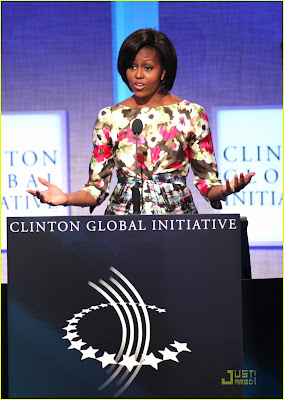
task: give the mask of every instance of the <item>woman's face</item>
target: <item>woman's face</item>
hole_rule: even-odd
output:
[[[145,47],[140,50],[137,54],[135,58],[131,67],[127,69],[126,74],[130,88],[134,92],[134,96],[138,99],[144,100],[146,101],[153,100],[153,97],[157,95],[160,96],[159,92],[160,88],[161,80],[164,77],[165,73],[162,69],[155,49]]]

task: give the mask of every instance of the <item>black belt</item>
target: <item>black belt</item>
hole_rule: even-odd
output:
[[[186,177],[184,176],[172,173],[159,173],[161,174],[156,174],[151,177],[151,179],[145,179],[137,178],[137,182],[141,183],[144,180],[150,180],[156,182],[171,183],[178,184],[182,184],[186,187]],[[133,177],[119,177],[118,179],[118,183],[135,182],[135,178]]]

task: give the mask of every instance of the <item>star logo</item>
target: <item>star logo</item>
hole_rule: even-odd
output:
[[[80,350],[82,354],[81,360],[88,358],[96,359],[96,358],[95,354],[100,350],[98,349],[94,349],[92,348],[94,347],[90,346],[85,350]]]
[[[119,364],[124,366],[130,371],[132,370],[134,366],[138,366],[139,364],[140,363],[136,361],[135,356],[136,355],[129,356],[123,355],[123,360],[119,362]]]
[[[67,348],[70,349],[75,349],[80,350],[82,346],[86,344],[87,343],[83,342],[81,339],[76,341],[71,341],[71,345]]]
[[[163,360],[172,360],[178,362],[179,362],[179,361],[176,356],[178,355],[178,352],[175,352],[171,351],[167,348],[166,347],[163,351],[159,350],[159,351],[163,356]]]
[[[102,368],[104,368],[110,364],[117,364],[117,363],[114,359],[115,355],[116,356],[115,352],[114,354],[110,354],[106,352],[104,352],[103,356],[97,358],[97,360],[101,362],[102,364]]]
[[[187,347],[187,343],[179,343],[179,342],[175,340],[173,345],[172,343],[171,346],[175,347],[177,349],[178,353],[183,352],[181,351],[191,352],[191,350]]]
[[[71,341],[70,342],[76,337],[80,337],[79,336],[76,331],[72,333],[72,332],[69,331],[63,338],[63,339],[67,339]],[[67,327],[68,329],[71,327]],[[65,327],[64,329],[66,329]]]
[[[162,360],[156,357],[155,357],[153,353],[149,353],[151,354],[145,356],[143,363],[143,365],[147,365],[151,366],[157,370],[158,370],[158,364],[163,361]]]
[[[63,328],[62,329],[66,330],[68,332],[74,330],[76,330],[76,326],[78,325],[69,325]]]
[[[169,361],[173,361],[179,364],[178,355],[182,352],[191,352],[186,342],[180,342],[176,340],[172,343],[168,345],[175,349],[175,351],[165,347],[164,350],[157,350],[157,353],[149,352],[150,340],[150,318],[147,310],[159,314],[166,313],[166,309],[153,305],[149,305],[145,304],[141,296],[132,284],[115,268],[111,267],[111,270],[115,276],[110,278],[110,284],[100,279],[98,285],[92,282],[88,282],[89,285],[103,296],[106,302],[85,308],[73,315],[73,319],[67,320],[68,324],[63,329],[67,332],[63,339],[69,340],[70,344],[68,350],[74,349],[80,352],[81,360],[88,359],[92,359],[100,363],[103,369],[109,366],[108,373],[112,373],[105,383],[100,386],[97,390],[102,390],[110,384],[124,368],[124,373],[116,383],[118,386],[124,384],[113,396],[118,397],[127,389],[142,367],[150,367],[158,370],[160,363]],[[94,348],[80,338],[77,327],[80,322],[86,315],[110,307],[112,307],[116,312],[120,321],[122,329],[122,336],[120,348],[117,353],[109,353],[104,350]],[[135,333],[134,327],[135,323],[137,332]]]

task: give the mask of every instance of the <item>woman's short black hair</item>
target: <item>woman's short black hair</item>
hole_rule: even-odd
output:
[[[164,94],[168,93],[172,88],[176,76],[177,64],[177,58],[175,49],[173,45],[166,35],[149,27],[148,29],[141,29],[134,32],[126,38],[121,47],[119,53],[117,65],[118,70],[123,80],[130,89],[126,75],[126,71],[132,64],[138,52],[144,47],[152,48],[156,50],[162,70],[166,71],[164,78],[161,82],[161,87],[160,92]]]

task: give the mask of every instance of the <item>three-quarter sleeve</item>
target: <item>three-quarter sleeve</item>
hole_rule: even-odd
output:
[[[218,170],[214,150],[210,128],[208,118],[204,108],[196,104],[192,109],[193,132],[192,130],[190,141],[187,148],[187,154],[190,159],[191,165],[194,175],[194,183],[203,197],[208,200],[207,195],[209,190],[213,187],[218,185],[222,185],[221,181],[218,178]],[[211,201],[211,206],[218,209],[222,208],[220,201]]]
[[[94,146],[92,155],[89,166],[89,179],[85,186],[82,190],[84,190],[91,194],[96,200],[96,205],[101,204],[104,199],[109,195],[108,191],[114,166],[114,160],[112,151],[113,147],[110,135],[111,125],[111,108],[107,107],[100,111],[100,112],[95,123],[93,134],[93,144]]]

